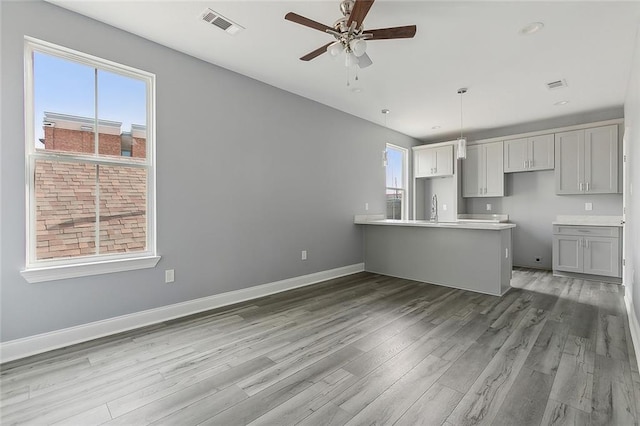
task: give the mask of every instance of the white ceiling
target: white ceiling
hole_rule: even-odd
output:
[[[365,29],[417,24],[417,33],[414,39],[369,41],[367,51],[375,64],[358,72],[361,94],[347,90],[345,63],[333,59],[326,53],[309,62],[299,61],[299,57],[333,40],[330,35],[284,20],[284,15],[291,11],[330,26],[340,17],[339,0],[257,1],[165,1],[47,0],[53,3],[209,62],[379,124],[385,124],[381,109],[389,108],[388,127],[419,139],[450,138],[460,129],[460,100],[456,89],[468,86],[469,92],[464,97],[464,132],[470,132],[619,106],[623,104],[630,71],[635,37],[640,19],[640,2],[587,1],[553,2],[485,2],[376,0],[365,21]],[[232,36],[200,20],[200,15],[207,6],[245,27],[244,31]],[[524,36],[518,33],[521,28],[534,21],[544,22],[544,28],[536,34]],[[565,78],[569,87],[553,91],[547,90],[545,83]],[[566,106],[554,106],[560,100],[569,100]]]

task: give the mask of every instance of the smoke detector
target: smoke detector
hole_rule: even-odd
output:
[[[245,29],[245,28],[216,12],[211,9],[207,8],[201,13],[200,17],[202,21],[206,23],[214,26],[226,32],[231,35],[235,35],[240,31]]]

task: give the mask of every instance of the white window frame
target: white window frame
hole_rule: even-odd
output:
[[[157,253],[156,241],[155,138],[155,75],[150,73],[30,37],[25,37],[25,151],[26,191],[26,255],[25,268],[20,273],[30,283],[155,267],[160,258]],[[147,221],[146,250],[138,252],[83,256],[71,258],[36,260],[36,238],[35,161],[48,159],[69,162],[78,162],[109,166],[122,166],[143,168],[147,170]],[[115,158],[86,154],[35,151],[34,85],[33,60],[35,52],[42,53],[110,72],[144,81],[147,88],[147,118],[146,155],[144,162],[139,160],[133,161],[128,157]]]
[[[402,191],[401,212],[401,220],[408,220],[408,207],[409,203],[408,198],[409,193],[408,188],[408,149],[391,143],[386,143],[385,148],[385,168],[387,164],[386,160],[387,156],[387,152],[390,148],[394,150],[402,152],[402,188],[390,187],[386,187],[386,170],[385,173],[385,198],[387,190],[398,190]],[[385,218],[386,216],[386,198],[385,200]]]

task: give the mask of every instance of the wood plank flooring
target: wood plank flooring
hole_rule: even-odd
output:
[[[419,425],[558,425],[562,424],[637,425],[640,419],[640,379],[620,286],[552,276],[549,272],[520,269],[514,271],[511,290],[502,298],[367,273],[362,273],[101,339],[1,365],[0,422],[4,424],[109,425]]]

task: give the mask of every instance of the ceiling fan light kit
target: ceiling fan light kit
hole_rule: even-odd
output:
[[[366,53],[367,45],[366,40],[413,38],[416,32],[416,25],[370,30],[365,30],[363,22],[375,0],[343,0],[339,6],[343,17],[337,20],[332,27],[320,23],[292,12],[286,14],[285,19],[298,24],[330,34],[334,37],[335,41],[317,49],[300,58],[304,61],[309,61],[328,51],[333,58],[339,56],[343,51],[346,55],[345,64],[347,67],[358,65],[361,69],[369,66],[373,63]]]

